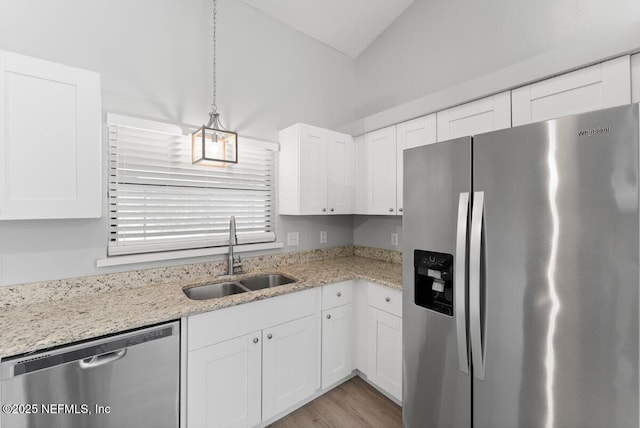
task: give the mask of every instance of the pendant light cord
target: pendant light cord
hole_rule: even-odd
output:
[[[213,0],[213,39],[212,37],[213,45],[213,101],[211,105],[212,112],[215,113],[217,112],[216,97],[217,93],[216,92],[217,81],[216,80],[216,35],[217,13],[217,0]]]

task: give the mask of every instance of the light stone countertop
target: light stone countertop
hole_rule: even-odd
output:
[[[354,255],[364,252],[351,249],[345,253],[343,246],[338,257],[269,267],[263,266],[232,278],[239,279],[264,273],[279,273],[295,278],[297,282],[273,288],[238,294],[216,299],[197,301],[188,299],[181,289],[186,287],[222,281],[217,277],[195,280],[189,278],[156,284],[130,287],[107,286],[107,291],[75,293],[62,298],[8,305],[0,310],[0,358],[31,352],[162,322],[178,319],[182,317],[254,301],[350,279],[364,279],[397,289],[402,289],[402,264]]]

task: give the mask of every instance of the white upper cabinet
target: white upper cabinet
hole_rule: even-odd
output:
[[[366,138],[369,164],[369,178],[370,187],[369,192],[368,214],[377,215],[396,215],[396,170],[397,166],[396,157],[396,126],[395,125],[366,134]]]
[[[624,56],[516,89],[512,91],[513,126],[515,126],[621,105],[629,103],[631,98],[630,57]]]
[[[307,125],[301,125],[299,131],[299,148],[300,213],[307,214],[319,214],[326,213],[327,205],[327,178],[328,174],[327,165],[327,130]]]
[[[400,216],[403,211],[403,150],[409,149],[434,143],[437,141],[436,114],[432,114],[398,124],[396,130],[397,135],[396,146],[396,160],[397,164],[396,171],[397,178],[396,181],[396,204],[397,212]]]
[[[355,173],[354,184],[355,188],[354,197],[354,214],[368,214],[369,195],[371,187],[370,178],[370,169],[369,154],[367,147],[366,135],[362,135],[355,138],[354,148],[355,152],[355,168],[354,166]]]
[[[96,73],[0,50],[0,219],[101,218],[103,193],[102,188],[101,100],[100,77]]]
[[[632,100],[633,103],[640,102],[640,54],[636,54],[631,57],[631,78]]]
[[[353,214],[353,191],[354,169],[354,149],[353,138],[349,135],[342,134],[332,131],[328,131],[327,138],[327,168],[328,172],[327,183],[327,205],[329,210],[329,214]]]
[[[305,215],[352,214],[353,182],[353,138],[348,135],[305,124],[296,124],[280,131],[279,180],[279,202],[280,214]]]
[[[398,198],[397,193],[398,167],[397,126],[394,125],[357,137],[355,147],[355,213],[373,215],[398,215]]]
[[[501,129],[508,128],[511,126],[511,104],[510,91],[498,94],[445,110],[441,111],[437,113],[437,140],[441,141],[488,132]]]

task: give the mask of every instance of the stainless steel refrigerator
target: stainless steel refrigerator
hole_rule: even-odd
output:
[[[512,428],[521,427],[639,427],[639,231],[638,180],[639,110],[634,104],[434,144],[404,151],[403,284],[403,425],[408,428],[437,427]]]

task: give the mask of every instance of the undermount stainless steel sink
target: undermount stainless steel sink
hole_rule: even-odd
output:
[[[295,279],[279,274],[265,274],[243,279],[236,282],[227,282],[207,284],[183,289],[183,291],[187,297],[193,300],[205,300],[224,297],[231,295],[268,288],[276,287],[282,285],[294,283]]]
[[[289,277],[279,274],[266,274],[243,279],[238,282],[245,287],[252,291],[268,288],[271,288],[287,284],[293,283],[296,281]]]
[[[219,298],[231,295],[242,293],[249,291],[248,289],[235,282],[226,282],[222,283],[209,284],[183,289],[183,291],[187,297],[193,300],[206,300],[215,298]]]

